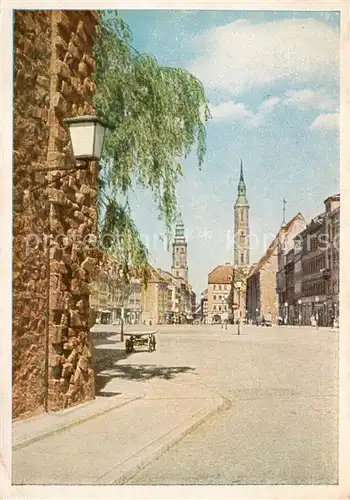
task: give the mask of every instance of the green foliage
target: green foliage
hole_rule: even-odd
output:
[[[99,190],[104,200],[105,210],[101,210],[101,234],[111,230],[119,243],[110,246],[110,251],[129,265],[138,268],[144,266],[147,260],[147,250],[142,243],[131,217],[128,205],[128,194],[138,185],[150,190],[158,207],[159,215],[164,222],[168,235],[176,215],[176,185],[183,173],[180,159],[187,156],[196,143],[199,168],[203,165],[206,138],[205,123],[210,117],[208,104],[201,82],[184,69],[163,67],[151,56],[138,53],[132,46],[132,37],[129,27],[115,11],[105,11],[99,15],[101,20],[95,43],[94,54],[96,65],[95,80],[98,87],[93,97],[96,112],[108,126],[103,154],[101,175],[104,186]]]

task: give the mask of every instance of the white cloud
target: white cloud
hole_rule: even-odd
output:
[[[333,111],[337,108],[337,104],[336,99],[323,89],[319,90],[314,90],[307,88],[300,90],[291,90],[286,92],[283,101],[284,104],[297,107],[304,110],[311,108],[319,109],[325,111]]]
[[[212,116],[214,120],[226,120],[237,121],[242,120],[247,128],[254,128],[260,126],[264,123],[266,118],[273,110],[280,100],[278,97],[270,97],[270,98],[262,102],[259,106],[256,112],[248,109],[244,103],[236,103],[232,100],[222,102],[216,105],[211,105],[210,107]]]
[[[211,114],[213,119],[222,120],[226,119],[235,120],[240,120],[244,118],[252,117],[253,113],[247,109],[244,103],[236,103],[231,100],[223,102],[216,105],[210,105]]]
[[[202,55],[188,64],[188,69],[199,77],[209,89],[227,90],[236,95],[256,87],[274,83],[283,80],[295,83],[305,82],[313,78],[329,80],[334,80],[339,72],[339,35],[337,31],[321,21],[310,19],[289,19],[255,24],[247,20],[239,20],[226,25],[206,30],[194,39],[194,44]]]
[[[320,130],[322,131],[335,130],[339,128],[339,113],[325,113],[327,114],[322,114],[317,117],[310,126],[310,130]]]

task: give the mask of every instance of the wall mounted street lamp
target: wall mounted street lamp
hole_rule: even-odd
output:
[[[70,165],[68,168],[64,166],[58,168],[57,165],[52,166],[46,165],[43,167],[36,169],[36,171],[48,171],[66,170],[67,172],[59,177],[62,179],[74,171],[87,168],[90,161],[98,161],[101,156],[104,140],[106,127],[100,119],[95,116],[80,116],[78,117],[64,119],[63,122],[68,128],[73,150],[73,154],[76,161],[82,161],[82,163],[73,168]],[[46,317],[45,350],[44,383],[45,387],[44,402],[44,408],[47,413],[48,409],[49,366],[49,308],[47,308]],[[46,261],[48,276],[49,276],[47,284],[46,297],[47,302],[49,305],[50,287],[50,243],[47,248],[47,254]],[[52,181],[38,185],[29,192],[44,188],[55,182],[57,178]],[[48,215],[48,234],[51,235],[51,217]],[[50,214],[51,203],[48,199],[47,204],[48,213]]]
[[[106,126],[97,116],[78,116],[62,120],[63,122],[68,128],[72,144],[73,154],[76,160],[81,160],[86,162],[95,160],[98,161],[101,157],[104,140],[105,136]]]
[[[241,327],[240,323],[241,321],[241,315],[240,302],[240,298],[242,283],[241,281],[236,281],[235,284],[236,287],[238,292],[238,325],[237,334],[240,335],[240,331]]]

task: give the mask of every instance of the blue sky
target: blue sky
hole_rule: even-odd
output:
[[[141,52],[153,54],[161,64],[186,68],[201,79],[210,102],[213,118],[207,126],[207,152],[203,169],[199,172],[194,153],[184,163],[185,179],[178,185],[179,205],[187,231],[189,280],[198,294],[206,287],[208,272],[217,265],[233,260],[233,207],[237,195],[240,161],[242,157],[250,210],[250,230],[256,242],[251,252],[251,262],[257,261],[280,226],[282,219],[282,199],[287,198],[286,213],[288,220],[300,210],[308,219],[323,210],[323,199],[339,191],[339,14],[335,12],[210,11],[128,10],[118,12],[132,29],[134,46]],[[152,263],[165,269],[171,269],[171,254],[159,238],[165,228],[158,218],[156,208],[149,193],[139,190],[132,196],[134,220],[149,245]]]

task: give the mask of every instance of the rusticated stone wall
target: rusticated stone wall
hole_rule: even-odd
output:
[[[50,101],[50,83],[51,47],[48,41],[51,37],[51,15],[48,11],[24,12],[17,11],[14,20],[14,154],[14,189],[13,193],[14,207],[13,232],[13,416],[16,417],[27,412],[42,408],[44,404],[45,356],[45,345],[48,269],[43,235],[48,233],[48,220],[47,195],[46,190],[38,189],[30,194],[28,193],[45,180],[45,174],[33,171],[39,166],[47,163],[49,129],[48,120]]]
[[[92,48],[98,17],[94,11],[15,11],[15,94],[14,105],[15,137],[14,144],[15,154],[14,239],[13,400],[13,416],[17,417],[42,409],[57,410],[94,397],[94,376],[92,368],[89,329],[89,300],[91,276],[96,259],[86,242],[96,231],[96,200],[98,167],[94,162],[86,168],[77,169],[73,162],[69,137],[63,126],[63,118],[93,113],[92,96],[94,90]],[[32,250],[28,251],[28,234],[32,234]]]

